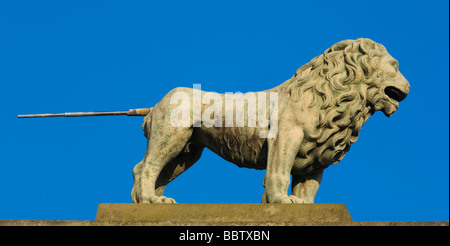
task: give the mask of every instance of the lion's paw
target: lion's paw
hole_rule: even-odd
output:
[[[176,203],[174,199],[163,196],[153,196],[152,198],[151,196],[150,203]]]
[[[303,199],[293,195],[289,195],[291,196],[283,196],[275,198],[271,203],[281,203],[285,204],[294,203],[305,203],[305,201]]]

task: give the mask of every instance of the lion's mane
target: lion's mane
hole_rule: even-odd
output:
[[[314,109],[317,113],[316,122],[314,131],[305,129],[305,140],[302,144],[298,157],[304,160],[303,166],[314,163],[327,166],[336,163],[341,160],[350,148],[350,144],[356,141],[361,127],[374,112],[373,105],[369,105],[369,100],[375,102],[380,99],[379,89],[372,78],[382,76],[380,67],[381,57],[388,52],[383,46],[369,39],[358,39],[356,40],[345,40],[335,44],[319,56],[314,58],[308,63],[299,68],[291,79],[287,81],[286,85],[292,100],[298,101],[312,96],[312,102],[308,105],[301,106]]]

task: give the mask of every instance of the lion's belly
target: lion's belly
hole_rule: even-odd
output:
[[[211,128],[202,127],[199,131],[199,137],[200,141],[203,145],[217,154],[226,160],[231,162],[240,167],[244,167],[258,169],[265,169],[267,161],[267,139],[259,137],[259,132],[261,128],[254,127],[250,128],[246,127],[209,127]]]
[[[240,167],[244,167],[258,169],[266,169],[267,163],[267,138],[260,138],[259,134],[261,130],[266,130],[268,129],[253,127],[254,128],[242,127],[203,127],[195,129],[195,133],[197,141],[217,154],[226,160],[231,162]],[[332,138],[320,144],[316,142],[306,142],[302,143],[303,150],[299,150],[292,168],[292,173],[297,174],[302,176],[322,170],[326,168],[331,164],[335,164],[342,159],[347,151],[349,150],[350,142],[348,142],[341,147],[335,146],[336,139]]]

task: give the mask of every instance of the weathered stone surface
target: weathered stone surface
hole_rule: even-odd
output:
[[[345,223],[353,221],[349,213],[344,204],[100,204],[97,213],[96,221],[146,222],[173,224],[181,223],[206,224],[214,225],[215,224],[265,224],[269,225],[282,224],[292,224],[310,222],[332,223],[343,222]]]
[[[144,158],[133,169],[134,185],[131,193],[132,201],[136,203],[175,203],[175,199],[163,196],[164,190],[169,183],[191,167],[200,157],[204,148],[208,148],[226,160],[245,168],[266,169],[263,183],[265,191],[262,197],[262,203],[314,203],[314,198],[321,182],[323,170],[333,164],[337,164],[349,150],[352,143],[357,140],[361,127],[377,110],[389,117],[398,109],[400,101],[405,99],[410,89],[410,84],[398,69],[398,62],[389,54],[384,46],[369,39],[362,38],[355,40],[345,40],[337,43],[298,69],[291,78],[271,89],[237,95],[231,98],[229,93],[221,94],[204,91],[199,87],[190,88],[178,87],[170,91],[152,108],[144,119],[143,128],[148,143]],[[291,184],[291,195],[287,193]],[[229,182],[233,182],[232,176]]]

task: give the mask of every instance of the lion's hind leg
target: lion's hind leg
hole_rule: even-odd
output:
[[[139,203],[139,198],[138,194],[141,192],[139,192],[140,184],[140,179],[143,161],[140,161],[133,169],[133,175],[134,183],[131,194],[132,202],[135,203]]]
[[[199,145],[191,144],[193,143],[188,143],[181,153],[175,158],[170,161],[163,169],[157,179],[156,184],[156,188],[155,192],[157,196],[162,196],[167,185],[182,173],[192,166],[200,157],[203,151],[204,147]]]
[[[135,182],[132,194],[133,202],[146,203],[176,203],[173,199],[162,196],[161,192],[157,191],[158,186],[157,181],[162,171],[170,169],[170,164],[176,161],[177,158],[183,150],[188,142],[192,134],[192,128],[180,127],[173,127],[169,126],[159,127],[152,127],[150,137],[148,141],[146,153],[142,162],[141,162],[134,168],[133,173],[135,178]]]

